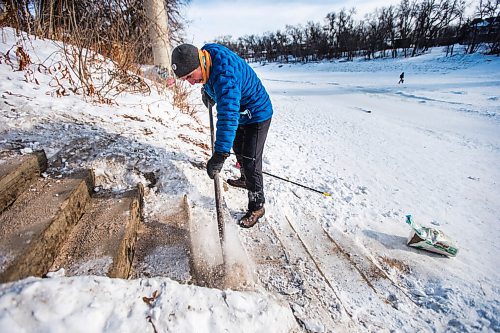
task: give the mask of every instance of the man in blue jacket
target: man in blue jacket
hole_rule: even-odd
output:
[[[183,44],[172,50],[172,68],[177,77],[192,84],[203,84],[202,97],[205,104],[216,103],[217,107],[216,138],[214,146],[214,153],[207,163],[207,173],[212,179],[216,173],[220,171],[232,148],[241,167],[241,177],[237,179],[228,179],[228,185],[246,188],[248,192],[248,210],[240,221],[240,226],[248,228],[254,226],[265,213],[262,168],[262,155],[273,112],[271,101],[264,87],[254,71],[246,62],[233,52],[223,46],[215,44],[207,44],[200,49],[190,44]]]

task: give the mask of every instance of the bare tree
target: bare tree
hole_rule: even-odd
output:
[[[151,43],[154,62],[154,65],[167,70],[167,72],[171,73],[171,63],[170,56],[171,50],[169,40],[168,18],[164,1],[162,0],[145,0],[145,8],[147,21],[149,22],[149,35]]]
[[[500,24],[499,16],[500,16],[499,0],[480,0],[476,8],[474,13],[477,17],[473,20],[469,20],[467,27],[468,30],[464,32],[466,35],[467,53],[472,53],[476,52],[481,42],[479,38],[480,25],[487,25],[486,31],[483,29],[483,39],[489,41],[490,45],[490,53],[497,54],[500,52],[500,34],[498,31],[498,27]]]
[[[355,8],[349,9],[351,10],[342,9],[339,13],[337,17],[337,26],[338,36],[337,41],[338,45],[337,46],[341,56],[347,55],[348,60],[352,60],[353,54],[351,46],[355,44],[352,33],[354,25],[353,15],[355,14]]]
[[[337,14],[334,12],[330,12],[332,13],[328,13],[325,19],[326,20],[326,24],[324,29],[326,30],[328,42],[330,49],[329,57],[334,57],[334,49],[336,48],[338,36],[338,32],[336,28],[336,26]]]
[[[415,9],[416,24],[413,37],[414,47],[412,52],[412,56],[416,55],[419,49],[427,50],[432,40],[438,36],[439,32],[460,16],[464,1],[462,0],[423,0]]]
[[[373,13],[365,15],[363,27],[365,33],[364,36],[364,42],[365,55],[367,59],[372,59],[370,58],[375,57],[375,53],[378,49],[378,43],[379,39],[378,34],[379,30],[378,19],[377,14]]]
[[[410,38],[414,25],[414,18],[412,14],[416,5],[415,2],[410,3],[409,0],[402,0],[397,9],[397,24],[396,22],[398,36],[399,38],[395,46],[398,48],[402,48],[406,58],[408,55],[407,51],[410,46]]]
[[[323,30],[319,23],[311,22],[313,21],[308,21],[305,28],[305,38],[307,46],[308,51],[307,55],[311,56],[312,60],[317,60],[321,58],[325,57],[328,48],[327,39],[326,35]]]
[[[395,41],[396,39],[396,28],[395,24],[396,20],[395,13],[395,8],[392,6],[381,9],[379,18],[381,22],[381,27],[383,39],[382,44],[384,48],[383,51],[385,57],[385,46],[390,43],[391,51],[391,55],[393,58],[397,57],[397,49]]]
[[[288,36],[284,33],[279,30],[278,30],[275,35],[276,39],[276,50],[280,58],[286,62],[288,62]]]
[[[298,25],[297,26],[287,25],[285,29],[287,34],[289,35],[291,43],[290,48],[290,50],[294,58],[298,60],[302,60],[303,55],[302,52],[302,46],[304,43],[304,32],[302,26]]]

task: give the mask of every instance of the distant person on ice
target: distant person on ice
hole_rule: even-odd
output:
[[[239,221],[240,226],[248,228],[254,226],[265,213],[264,205],[265,201],[263,188],[262,159],[263,151],[273,112],[271,101],[264,87],[254,71],[243,59],[225,47],[217,44],[207,44],[200,49],[190,44],[183,44],[172,50],[172,68],[175,74],[179,79],[187,81],[191,84],[203,84],[202,99],[205,105],[217,103],[216,139],[214,146],[214,153],[207,163],[207,172],[210,178],[214,178],[216,172],[220,172],[232,147],[240,165],[241,178],[227,180],[228,184],[238,187],[246,188],[248,192],[248,209],[246,213]]]
[[[400,75],[400,79],[398,83],[399,84],[405,83],[404,82],[404,73],[403,71]]]

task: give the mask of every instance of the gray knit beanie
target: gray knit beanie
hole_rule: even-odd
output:
[[[189,44],[183,44],[178,46],[172,51],[172,55],[171,59],[172,63],[172,69],[178,78],[182,77],[190,73],[196,69],[200,64],[199,57],[198,48],[193,45]]]

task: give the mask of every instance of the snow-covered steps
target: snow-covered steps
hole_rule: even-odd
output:
[[[187,196],[174,196],[161,201],[162,208],[161,213],[156,213],[148,216],[140,226],[138,236],[131,277],[138,278],[161,277],[167,277],[182,283],[184,283],[192,281],[193,275],[191,271],[192,264],[190,246],[189,210]]]
[[[0,282],[14,281],[29,276],[40,276],[64,268],[67,275],[106,275],[110,277],[129,278],[142,211],[142,201],[144,190],[141,184],[135,189],[122,193],[93,193],[94,183],[94,173],[89,170],[63,176],[39,176],[47,167],[47,159],[44,152],[27,155],[21,155],[7,151],[0,154],[0,175],[2,212],[0,216]]]
[[[0,283],[20,279],[31,275],[40,276],[46,273],[53,262],[68,234],[83,214],[85,207],[89,201],[94,182],[94,174],[90,171],[83,171],[64,178],[39,178],[25,191],[21,194],[13,204],[0,215]]]
[[[226,212],[225,240],[221,242],[218,232],[216,217],[202,207],[191,205],[187,197],[183,195],[163,196],[160,210],[151,210],[143,224],[142,213],[144,189],[141,183],[135,189],[120,193],[103,191],[94,193],[94,175],[92,171],[86,171],[72,176],[58,175],[57,165],[51,165],[49,171],[40,178],[40,171],[46,169],[47,159],[42,154],[29,157],[17,158],[19,163],[1,162],[7,180],[16,178],[33,181],[33,185],[17,197],[17,193],[11,194],[14,185],[5,188],[6,197],[12,197],[10,205],[0,216],[0,283],[21,279],[28,276],[61,275],[96,275],[127,279],[132,278],[167,277],[182,283],[192,283],[203,286],[225,289],[254,289],[254,278],[247,256],[238,238],[238,230],[233,218]],[[3,158],[9,161],[16,158]]]
[[[31,154],[25,155],[21,155],[11,152],[2,152],[2,155],[0,159],[0,213],[15,201],[17,197],[33,183],[47,167],[47,159],[43,151],[38,151]]]
[[[97,275],[118,278],[128,278],[129,276],[136,245],[137,233],[141,219],[142,202],[144,190],[142,184],[139,184],[136,189],[119,194],[109,193],[94,194],[81,219],[78,224],[73,230],[57,256],[50,270],[54,272],[64,267],[65,275]]]

